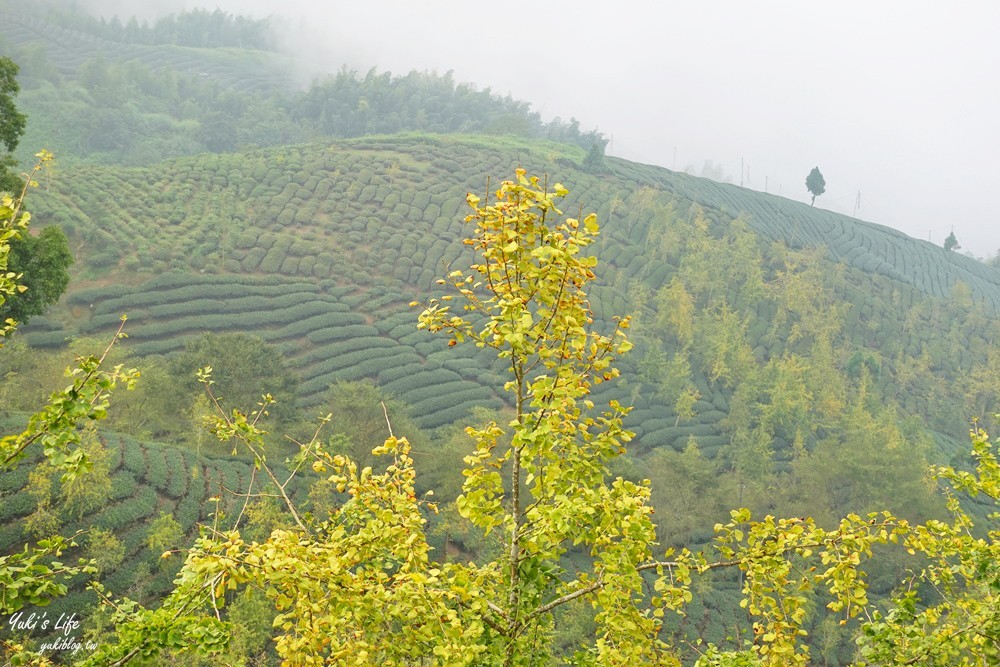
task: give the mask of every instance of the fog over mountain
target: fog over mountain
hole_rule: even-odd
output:
[[[700,173],[708,160],[732,182],[808,202],[805,177],[817,165],[827,180],[827,191],[815,205],[898,228],[915,237],[941,244],[952,228],[963,247],[978,256],[991,256],[1000,246],[1000,225],[988,194],[993,190],[992,159],[1000,145],[1000,92],[994,84],[1000,49],[994,33],[1000,22],[1000,5],[987,1],[874,3],[851,0],[831,5],[785,1],[750,3],[735,1],[606,3],[557,0],[531,5],[499,5],[456,0],[347,2],[224,0],[204,5],[233,13],[284,17],[285,44],[299,56],[331,72],[346,64],[363,72],[373,66],[402,74],[412,69],[454,70],[456,79],[529,101],[547,119],[576,117],[586,129],[597,127],[614,140],[607,152],[624,158]],[[144,18],[203,5],[199,3],[112,1],[86,4],[107,16],[138,14]]]

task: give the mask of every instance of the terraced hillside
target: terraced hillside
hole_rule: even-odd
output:
[[[129,315],[130,342],[140,354],[169,353],[205,331],[246,331],[278,345],[302,380],[302,403],[314,404],[333,381],[369,378],[410,404],[423,426],[437,426],[462,417],[473,405],[501,405],[496,391],[505,369],[488,357],[444,348],[443,342],[417,331],[409,301],[435,294],[435,278],[471,259],[462,242],[465,193],[486,191],[487,178],[507,177],[516,164],[559,180],[572,190],[564,211],[596,210],[603,226],[598,287],[590,295],[598,319],[639,310],[649,333],[625,367],[632,380],[619,388],[637,406],[629,419],[641,452],[664,446],[682,449],[692,435],[709,455],[734,438],[723,425],[735,387],[707,361],[692,364],[690,383],[698,395],[689,415],[655,388],[644,369],[652,347],[673,355],[677,343],[663,332],[669,302],[653,298],[686,271],[670,234],[690,235],[694,218],[705,217],[708,237],[724,244],[730,231],[748,227],[758,248],[818,249],[811,256],[834,328],[834,365],[843,370],[859,358],[878,372],[873,379],[884,401],[922,419],[947,439],[962,438],[968,397],[954,387],[963,375],[988,366],[1000,281],[990,268],[888,229],[775,197],[656,168],[607,158],[604,174],[582,171],[583,152],[566,146],[481,138],[405,135],[286,147],[235,155],[207,155],[140,169],[88,167],[63,171],[32,198],[37,222],[66,227],[77,249],[77,276],[61,309],[26,329],[29,343],[58,346],[66,337],[111,331],[122,312]],[[795,316],[779,315],[787,298],[772,291],[787,276],[777,258],[764,268],[771,297],[754,299],[738,293],[738,275],[726,276],[725,252],[715,267],[731,300],[736,335],[761,365],[796,349]],[[795,434],[778,430],[775,449],[786,457]]]
[[[234,496],[223,489],[245,493],[253,473],[253,465],[240,460],[211,458],[157,444],[141,443],[127,437],[112,434],[98,436],[110,457],[111,491],[100,507],[81,513],[65,512],[61,515],[63,535],[96,528],[112,531],[124,548],[123,559],[113,570],[103,573],[102,579],[112,590],[121,591],[143,589],[143,596],[158,596],[170,589],[173,569],[159,567],[159,554],[152,553],[147,544],[151,523],[162,514],[172,514],[184,536],[180,544],[190,544],[198,534],[198,523],[211,525],[215,511],[229,512],[235,505]],[[29,462],[0,476],[0,553],[6,553],[31,540],[24,521],[36,510],[38,499],[29,486],[29,475],[38,461]],[[49,613],[76,612],[95,601],[95,596],[83,590],[80,582],[70,594],[53,602]],[[78,541],[86,550],[90,536],[85,534]],[[220,497],[220,502],[209,502],[212,497]],[[0,428],[9,428],[11,424],[3,423]]]

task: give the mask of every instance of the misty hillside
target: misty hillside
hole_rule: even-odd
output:
[[[33,119],[20,143],[19,157],[27,164],[40,145],[56,153],[63,164],[149,165],[169,157],[298,143],[322,137],[348,137],[405,131],[481,133],[551,139],[590,148],[607,142],[599,132],[582,130],[576,120],[544,122],[528,103],[454,80],[451,73],[416,72],[400,75],[371,69],[362,74],[343,68],[336,72],[317,72],[315,66],[269,51],[231,47],[190,46],[213,39],[233,41],[229,33],[243,25],[242,19],[218,12],[171,14],[143,32],[69,11],[34,12],[14,3],[5,3],[5,21],[0,26],[0,43],[21,67],[19,104]],[[192,40],[177,31],[177,23],[193,24],[192,32],[204,38]],[[253,35],[267,30],[267,21],[252,23]]]
[[[134,62],[146,67],[154,74],[167,70],[208,79],[226,88],[242,92],[269,93],[276,90],[290,90],[299,81],[292,76],[295,65],[292,60],[272,51],[265,52],[246,48],[223,48],[170,43],[146,44],[129,40],[125,32],[101,31],[97,22],[78,21],[68,14],[63,20],[51,20],[36,13],[12,9],[5,17],[0,34],[6,42],[33,53],[34,57],[29,57],[28,67],[50,68],[60,77],[75,78],[84,63],[98,56],[108,62]],[[205,42],[216,41],[217,35],[205,37]]]
[[[652,481],[662,545],[703,545],[737,502],[757,511],[816,517],[820,523],[885,506],[915,519],[941,515],[942,504],[925,483],[926,464],[963,460],[971,417],[990,425],[1000,394],[1000,271],[883,226],[768,194],[604,155],[607,138],[572,121],[543,121],[530,104],[434,73],[340,72],[313,78],[295,61],[272,51],[265,24],[211,12],[185,14],[153,27],[39,12],[7,2],[0,44],[22,67],[18,106],[29,118],[19,158],[45,146],[58,156],[28,200],[33,226],[64,229],[74,256],[70,286],[57,305],[29,322],[0,352],[0,414],[6,430],[18,429],[28,412],[64,381],[61,371],[74,352],[106,345],[126,315],[125,333],[111,360],[140,368],[139,390],[114,396],[109,421],[88,436],[108,474],[107,502],[77,511],[66,528],[97,526],[117,533],[125,546],[118,570],[104,581],[149,603],[169,589],[173,571],[152,554],[148,532],[165,513],[179,521],[177,540],[193,540],[199,524],[215,519],[215,496],[244,491],[255,474],[252,464],[205,436],[204,418],[211,408],[192,377],[205,349],[229,357],[216,373],[255,381],[225,397],[225,407],[252,405],[265,390],[278,394],[268,443],[278,461],[312,427],[315,414],[333,413],[330,449],[364,458],[382,439],[387,416],[414,444],[422,487],[446,502],[458,495],[457,470],[470,444],[461,427],[509,412],[508,365],[474,346],[456,346],[417,328],[418,306],[440,294],[439,278],[474,261],[466,239],[467,193],[487,196],[518,167],[568,188],[564,216],[596,212],[601,229],[589,302],[597,327],[608,332],[617,316],[632,315],[634,350],[620,361],[622,379],[594,387],[595,403],[618,399],[634,408],[624,423],[636,435],[615,474]],[[704,637],[720,643],[747,623],[735,604],[743,581],[720,574],[666,630],[689,642]],[[25,468],[0,478],[0,553],[18,550],[44,507]],[[489,552],[489,542],[443,517],[429,518],[435,547],[457,561]],[[306,469],[301,492],[319,513],[338,497]],[[263,535],[281,523],[280,509],[252,507],[249,527]],[[906,562],[877,570],[872,596],[888,596]],[[851,659],[850,635],[831,629],[831,665]],[[94,600],[78,587],[61,603],[67,610]],[[176,25],[196,26],[182,38]]]

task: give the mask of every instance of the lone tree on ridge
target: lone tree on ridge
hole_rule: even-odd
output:
[[[818,167],[814,167],[809,174],[805,183],[808,190],[812,195],[811,205],[814,205],[815,198],[825,192],[825,180]]]

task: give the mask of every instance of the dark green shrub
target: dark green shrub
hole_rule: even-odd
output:
[[[175,499],[181,499],[187,492],[190,479],[190,471],[187,466],[181,451],[174,449],[170,449],[166,451],[165,457],[169,476],[169,480],[166,490],[167,495]]]
[[[129,499],[106,507],[91,519],[90,523],[118,532],[133,523],[153,514],[157,504],[158,498],[156,491],[150,486],[139,486],[136,495]]]
[[[0,505],[0,524],[8,523],[20,517],[26,516],[34,512],[37,506],[36,501],[30,494],[23,490],[12,495],[4,496]]]
[[[319,344],[352,337],[363,336],[368,336],[377,337],[378,331],[372,325],[356,324],[331,327],[321,330],[315,331],[307,335],[308,340],[313,343]]]
[[[145,453],[143,448],[135,442],[124,444],[123,466],[128,470],[138,476],[144,476],[146,467]]]
[[[158,445],[152,445],[146,448],[146,456],[147,468],[145,476],[146,481],[153,485],[158,491],[165,491],[168,484],[169,474],[163,447]]]

